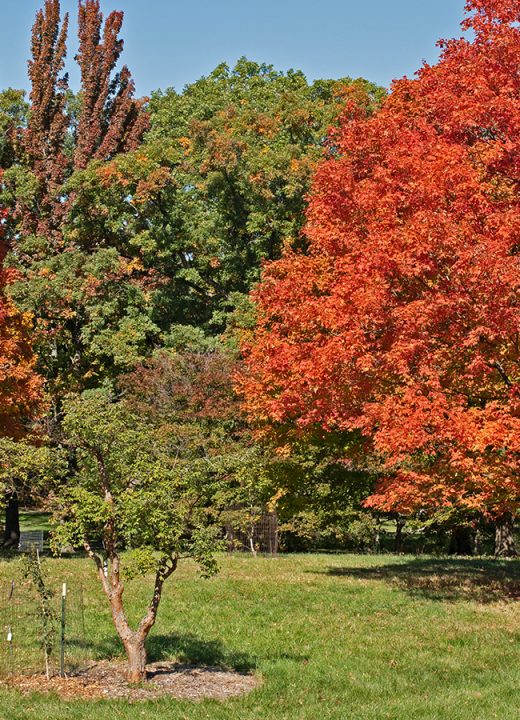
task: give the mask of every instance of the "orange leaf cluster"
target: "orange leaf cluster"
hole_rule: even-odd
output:
[[[23,430],[23,422],[29,419],[42,400],[42,381],[35,371],[35,358],[29,342],[30,325],[29,318],[18,312],[2,291],[9,280],[10,271],[2,267],[6,249],[2,241],[3,231],[6,214],[0,209],[0,436],[18,436]]]
[[[470,0],[464,26],[472,36],[441,42],[442,53],[438,64],[421,68],[415,79],[397,81],[381,110],[369,118],[348,100],[340,129],[331,138],[335,156],[321,164],[313,183],[306,230],[310,250],[306,255],[289,252],[279,261],[268,265],[255,296],[259,319],[252,341],[245,345],[248,371],[240,380],[250,414],[274,424],[358,431],[365,440],[366,450],[381,459],[385,472],[379,489],[366,503],[380,509],[406,511],[457,504],[495,515],[517,509],[520,498],[519,462],[520,454],[520,207],[518,191],[520,178],[520,2],[516,0]]]

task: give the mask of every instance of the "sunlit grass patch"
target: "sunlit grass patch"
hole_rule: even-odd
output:
[[[413,720],[417,719],[482,720],[514,716],[518,709],[518,652],[520,644],[520,616],[514,592],[520,573],[520,562],[353,555],[297,555],[254,559],[247,555],[222,556],[220,576],[202,581],[191,564],[182,565],[167,587],[157,623],[149,642],[150,660],[173,660],[261,673],[264,683],[250,695],[222,703],[208,701],[197,703],[163,700],[130,706],[120,702],[68,702],[65,710],[55,697],[22,698],[13,691],[1,690],[0,718],[53,720],[57,717],[88,720],[141,718],[242,720],[361,719]],[[89,561],[80,558],[45,562],[56,589],[65,578],[73,589],[83,585],[86,648],[69,648],[70,655],[86,652],[93,660],[120,656],[122,651],[112,626],[109,610]],[[150,579],[129,582],[126,592],[136,619],[150,594]],[[17,560],[0,564],[1,602],[17,565]],[[81,625],[72,604],[70,620],[78,633]],[[33,644],[34,657],[38,657],[38,646]]]

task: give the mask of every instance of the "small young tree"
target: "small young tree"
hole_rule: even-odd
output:
[[[55,647],[57,635],[58,623],[57,613],[54,604],[54,600],[55,594],[48,584],[44,573],[42,569],[41,560],[37,549],[33,548],[24,558],[23,569],[23,576],[31,582],[37,592],[39,601],[38,612],[38,616],[40,621],[41,641],[41,645],[44,653],[46,677],[50,679],[50,660]]]
[[[105,594],[109,602],[114,625],[127,653],[129,682],[140,682],[146,679],[146,640],[155,622],[165,581],[176,569],[180,559],[194,558],[205,576],[216,571],[214,552],[219,546],[210,508],[211,476],[207,464],[193,459],[188,462],[171,451],[176,440],[167,434],[160,435],[149,425],[144,424],[121,402],[116,402],[104,391],[95,389],[65,402],[63,426],[66,442],[75,455],[73,476],[57,486],[54,540],[55,548],[68,544],[83,546],[94,562]],[[150,573],[154,574],[153,592],[145,613],[135,630],[130,626],[123,599],[125,577]]]

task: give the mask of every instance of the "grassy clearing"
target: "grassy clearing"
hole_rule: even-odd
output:
[[[20,514],[20,526],[22,531],[42,530],[46,532],[50,531],[50,517],[49,513],[37,511],[22,511]]]
[[[245,556],[223,557],[221,575],[208,581],[198,579],[192,565],[181,568],[167,587],[157,626],[149,643],[151,660],[170,658],[258,671],[264,678],[263,686],[246,697],[222,703],[213,702],[193,703],[163,700],[130,706],[120,702],[62,702],[52,697],[22,697],[12,691],[0,689],[0,720],[106,719],[223,720],[422,720],[489,720],[493,718],[518,717],[520,620],[517,600],[520,596],[520,563],[385,556],[333,555],[298,555],[270,559]],[[56,586],[67,578],[73,587],[81,579],[85,594],[85,621],[90,656],[110,657],[120,653],[108,612],[89,561],[83,559],[47,561]],[[147,597],[150,582],[132,581],[127,589],[135,618]],[[11,577],[17,572],[17,561],[0,563],[0,592],[3,599]]]

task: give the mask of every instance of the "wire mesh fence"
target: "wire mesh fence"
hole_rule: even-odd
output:
[[[259,511],[250,518],[244,517],[244,509],[238,506],[227,509],[227,520],[225,524],[225,536],[229,552],[237,551],[248,552],[253,551],[273,555],[277,555],[279,543],[278,520],[276,512],[265,512]]]
[[[51,631],[45,628],[42,619],[41,597],[31,583],[23,579],[20,572],[14,573],[12,579],[0,587],[0,678],[6,678],[10,676],[31,675],[47,672],[51,675],[63,673],[68,674],[87,666],[93,660],[93,650],[88,642],[86,626],[84,588],[80,581],[68,581],[66,588],[66,597],[62,593],[63,583],[53,587],[49,605],[54,621]]]

